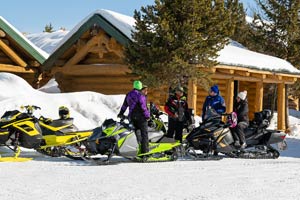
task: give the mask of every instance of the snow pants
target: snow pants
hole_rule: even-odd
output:
[[[246,122],[239,122],[235,128],[234,129],[234,133],[233,135],[235,139],[236,140],[240,141],[240,144],[246,143],[245,135],[244,130],[245,129],[248,127],[248,123]]]
[[[169,117],[168,122],[168,126],[167,137],[172,138],[174,137],[174,132],[175,134],[175,140],[180,140],[178,141],[182,142],[182,135],[184,126],[184,122],[183,121],[179,121],[173,118]]]
[[[141,153],[147,153],[149,150],[148,132],[148,124],[146,120],[137,118],[132,118],[131,121],[135,128],[135,132],[137,139],[138,142],[141,146]]]

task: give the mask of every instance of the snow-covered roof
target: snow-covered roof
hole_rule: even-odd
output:
[[[275,57],[260,53],[255,52],[249,50],[237,43],[233,41],[232,41],[227,45],[219,52],[219,56],[217,60],[220,64],[232,66],[237,66],[262,70],[276,72],[299,73],[300,73],[300,71],[297,69],[291,64],[285,60]]]
[[[5,29],[7,28],[13,31],[18,37],[26,43],[40,55],[45,59],[49,57],[49,54],[44,51],[43,50],[39,48],[34,44],[27,38],[18,30],[6,20],[2,17],[0,15],[0,25],[4,26],[6,26],[1,28]],[[25,49],[27,50],[26,47]]]
[[[131,39],[131,31],[133,31],[134,30],[135,20],[133,17],[127,16],[113,11],[101,9],[97,10],[90,14],[86,17],[73,28],[57,45],[55,49],[53,49],[53,53],[54,52],[58,49],[73,35],[79,30],[82,25],[86,23],[89,19],[95,15],[99,15],[103,17],[109,22],[117,28],[122,33],[128,38]]]
[[[270,56],[252,51],[251,51],[240,45],[236,45],[235,42],[231,42],[223,48],[219,53],[217,60],[220,64],[254,69],[269,71],[273,72],[290,73],[300,73],[300,71],[288,62],[282,59],[272,56]],[[85,18],[72,29],[57,45],[53,52],[57,51],[60,47],[74,35],[91,17],[95,15],[99,15],[106,19],[110,24],[124,35],[130,40],[132,41],[131,32],[135,30],[135,19],[132,17],[124,15],[108,10],[97,10],[89,15]]]
[[[63,30],[59,30],[51,33],[47,32],[30,34],[26,35],[27,38],[33,43],[44,51],[48,53],[49,54],[51,54],[53,51],[67,34],[69,33],[69,31]]]

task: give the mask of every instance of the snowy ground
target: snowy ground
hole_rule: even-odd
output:
[[[9,200],[14,199],[54,199],[58,200],[73,199],[192,199],[247,199],[251,200],[256,199],[299,199],[300,193],[299,189],[300,179],[300,140],[288,138],[288,143],[290,147],[279,159],[273,160],[255,160],[235,159],[225,158],[219,161],[184,161],[180,160],[175,162],[157,163],[134,163],[126,162],[108,166],[98,166],[80,161],[73,161],[66,158],[49,158],[32,152],[28,156],[34,157],[33,161],[21,163],[0,163],[0,180],[2,180],[1,193],[1,199]]]
[[[300,155],[299,118],[290,116],[294,128],[293,135],[287,138],[288,150],[281,152],[281,158],[274,160],[252,160],[224,158],[218,161],[188,161],[180,159],[176,162],[154,163],[134,163],[118,158],[114,158],[115,161],[122,160],[115,165],[103,166],[96,165],[82,161],[74,161],[67,158],[50,158],[31,150],[23,150],[22,157],[32,157],[33,161],[14,163],[0,163],[1,200],[57,199],[55,200],[76,199],[92,200],[97,199],[193,199],[210,200],[229,199],[233,200],[240,199],[258,200],[263,199],[300,199]],[[22,79],[10,74],[0,73],[0,88],[3,92],[0,96],[1,107],[0,116],[5,110],[18,109],[21,105],[34,104],[42,107],[40,114],[53,118],[57,117],[57,110],[59,105],[67,105],[71,110],[71,116],[82,119],[75,122],[78,127],[83,128],[94,127],[101,123],[106,117],[115,117],[124,96],[108,96],[92,92],[61,94],[50,94],[35,90],[24,83]],[[0,147],[0,153],[6,150]],[[272,126],[276,127],[275,121]]]

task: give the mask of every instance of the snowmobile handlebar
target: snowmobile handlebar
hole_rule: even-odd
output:
[[[21,109],[26,109],[27,114],[32,114],[33,112],[33,111],[42,109],[38,106],[32,105],[27,105],[25,106],[21,106]]]

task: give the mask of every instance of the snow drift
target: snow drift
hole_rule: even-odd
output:
[[[99,93],[91,92],[63,93],[59,93],[51,94],[33,89],[25,80],[15,75],[8,73],[0,73],[0,91],[1,89],[0,99],[1,105],[6,105],[0,107],[0,114],[2,115],[5,111],[17,109],[20,110],[21,105],[35,105],[41,107],[41,110],[36,113],[36,114],[55,119],[58,118],[58,108],[63,105],[69,107],[71,116],[74,118],[74,123],[80,130],[94,128],[100,125],[107,118],[116,118],[118,111],[119,113],[120,106],[124,99],[125,95],[104,95]],[[47,92],[47,88],[53,88],[45,85],[43,90]],[[48,83],[53,85],[53,82]]]

